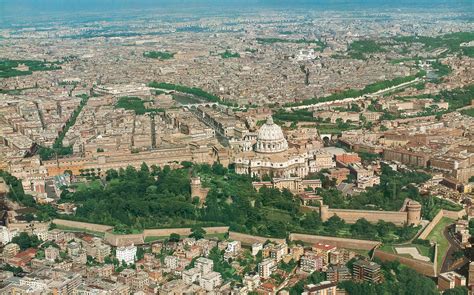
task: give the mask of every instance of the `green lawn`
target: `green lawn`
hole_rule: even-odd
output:
[[[443,234],[444,228],[450,224],[454,222],[451,218],[443,217],[431,232],[426,239],[437,243],[438,245],[438,253],[437,255],[438,269],[440,269],[442,265],[443,259],[446,254],[449,247],[449,243]]]
[[[205,238],[207,239],[214,238],[218,238],[220,241],[225,240],[225,235],[227,234],[223,233],[216,233],[214,234],[205,234]]]
[[[274,208],[264,207],[263,210],[266,214],[267,218],[277,221],[290,222],[292,218],[288,212],[283,210],[281,210]]]
[[[149,237],[145,237],[144,240],[145,243],[150,243],[158,241],[161,241],[166,239],[170,237],[168,236],[147,236]]]
[[[164,60],[172,59],[174,57],[175,53],[168,52],[164,51],[149,51],[143,53],[143,56],[149,58]]]
[[[431,248],[423,245],[417,244],[406,244],[400,245],[384,244],[378,248],[380,250],[388,253],[395,254],[409,258],[414,258],[409,254],[398,254],[395,248],[415,247],[418,250],[421,255],[428,257],[433,262],[433,258],[431,253],[430,252]]]
[[[474,108],[470,108],[470,109],[463,110],[460,112],[464,115],[465,115],[469,116],[474,117]]]

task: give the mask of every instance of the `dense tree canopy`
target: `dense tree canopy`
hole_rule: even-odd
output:
[[[358,283],[351,281],[342,282],[338,285],[352,295],[386,295],[390,294],[409,295],[424,295],[439,294],[436,285],[432,280],[421,275],[414,270],[402,265],[397,261],[383,263],[378,261],[382,267],[382,272],[384,276],[384,282],[380,284]]]
[[[221,225],[229,225],[231,230],[253,234],[277,237],[286,237],[289,232],[301,232],[315,234],[344,236],[383,240],[384,235],[407,240],[417,229],[411,227],[402,228],[389,223],[370,224],[363,219],[353,226],[347,224],[337,216],[323,223],[317,211],[304,211],[299,201],[290,191],[264,187],[257,191],[252,186],[253,179],[247,175],[239,175],[217,163],[210,165],[195,165],[187,163],[183,168],[173,170],[166,166],[162,168],[144,165],[138,170],[131,167],[117,171],[111,170],[106,172],[105,182],[96,180],[85,186],[79,186],[75,192],[66,192],[62,194],[61,202],[75,202],[78,206],[75,216],[63,216],[83,221],[114,225],[117,231],[126,232],[147,228],[166,227],[198,227]],[[200,207],[198,202],[190,197],[190,179],[191,175],[200,176],[203,184],[209,191],[204,206]],[[341,198],[340,203],[346,202]]]
[[[13,237],[12,242],[18,244],[21,250],[25,250],[29,248],[34,248],[40,245],[42,243],[41,242],[36,235],[29,235],[25,232],[21,232],[18,236]]]

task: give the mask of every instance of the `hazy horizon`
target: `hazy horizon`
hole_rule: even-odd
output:
[[[63,15],[71,13],[86,13],[106,15],[134,11],[155,11],[164,13],[169,12],[189,11],[199,13],[201,8],[208,12],[214,9],[216,13],[223,12],[227,10],[238,9],[244,11],[250,11],[254,9],[289,9],[336,10],[360,10],[377,8],[383,10],[398,9],[402,10],[419,9],[439,9],[443,8],[468,12],[474,10],[472,0],[427,0],[411,1],[407,0],[389,1],[365,0],[295,0],[290,2],[281,0],[136,0],[132,1],[128,0],[43,0],[0,0],[0,19],[29,16],[31,21],[35,21],[35,17],[40,17],[44,15]]]

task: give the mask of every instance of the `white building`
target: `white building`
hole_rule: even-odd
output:
[[[254,291],[259,287],[261,282],[258,274],[247,274],[249,275],[245,275],[243,281],[244,286],[246,286],[249,291]]]
[[[51,262],[53,262],[58,258],[60,254],[59,249],[50,245],[50,246],[45,249],[44,251],[45,255],[45,259]]]
[[[200,286],[207,291],[211,291],[215,289],[213,288],[219,287],[222,283],[221,273],[216,272],[213,271],[203,275],[199,281]]]
[[[13,238],[10,231],[7,227],[3,226],[0,226],[0,243],[4,245],[8,244],[11,240]]]
[[[226,251],[228,253],[236,254],[240,251],[241,247],[241,242],[239,241],[231,241],[233,242],[229,242],[227,246]]]
[[[259,276],[264,279],[265,279],[269,278],[273,271],[275,270],[276,266],[275,260],[271,258],[267,258],[262,261],[262,262],[258,264],[258,268]]]
[[[201,276],[201,270],[195,267],[184,271],[183,270],[182,277],[183,281],[187,284],[189,285],[200,280]]]
[[[166,256],[164,260],[165,266],[170,269],[173,270],[177,269],[179,265],[179,259],[178,257],[169,255],[170,256]]]
[[[213,269],[213,261],[210,259],[202,257],[199,257],[195,262],[195,267],[200,270],[200,271],[203,275],[208,273],[212,271]]]
[[[263,247],[262,243],[259,243],[257,242],[252,244],[252,252],[251,250],[252,256],[256,256],[260,250],[261,251],[263,248]]]
[[[300,49],[297,55],[296,54],[296,59],[297,61],[312,60],[317,58],[318,56],[315,51],[315,50],[311,48],[312,49]]]
[[[126,264],[132,264],[135,262],[137,250],[137,247],[132,244],[132,245],[129,246],[125,246],[117,247],[116,252],[116,257],[120,262],[125,261]]]
[[[48,233],[48,229],[46,228],[38,228],[33,231],[33,234],[37,236],[40,240],[45,241],[47,240],[49,235]]]

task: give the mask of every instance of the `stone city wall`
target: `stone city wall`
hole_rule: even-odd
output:
[[[230,239],[239,241],[243,244],[250,245],[257,242],[261,243],[265,243],[268,240],[278,243],[286,243],[286,240],[284,239],[272,238],[257,236],[230,231],[229,232],[229,237]]]
[[[7,227],[11,230],[17,229],[17,230],[21,231],[40,230],[47,230],[49,227],[49,222],[33,222],[31,223],[8,223]]]
[[[444,214],[443,215],[443,210],[440,210],[431,221],[425,228],[418,238],[421,239],[426,239],[431,232],[434,228],[439,222],[442,218]]]
[[[97,224],[82,222],[68,220],[60,219],[54,219],[52,222],[58,225],[74,228],[80,229],[84,229],[92,231],[105,233],[106,232],[113,229],[113,227],[112,226]]]
[[[330,208],[324,204],[321,208],[317,207],[308,206],[304,206],[305,209],[307,209],[320,212],[321,217],[322,221],[326,221],[332,216],[336,215],[348,223],[355,223],[359,219],[364,218],[370,222],[378,222],[379,220],[383,220],[387,222],[391,222],[397,225],[404,225],[407,221],[408,216],[408,212],[400,211],[387,211],[365,210],[340,209]]]
[[[106,232],[104,238],[106,242],[113,246],[127,246],[132,244],[137,245],[141,245],[145,243],[144,240],[144,236],[142,233],[138,234],[132,234],[120,235],[114,234],[110,232]]]
[[[449,218],[453,219],[455,220],[460,219],[467,214],[465,209],[458,211],[443,210],[445,209],[441,210],[443,212],[443,216]]]
[[[434,263],[422,261],[411,258],[406,257],[399,255],[385,252],[375,248],[374,253],[374,257],[378,258],[383,261],[393,261],[398,260],[402,264],[407,266],[426,276],[435,277],[437,276],[436,266]]]
[[[440,210],[438,213],[432,220],[425,228],[418,238],[421,239],[426,239],[431,232],[443,217],[446,217],[455,220],[462,218],[466,213],[465,209],[461,209],[463,210],[458,211]]]
[[[168,236],[174,233],[178,234],[182,236],[187,236],[191,234],[191,228],[171,228],[167,229],[145,229],[143,233],[144,237],[159,237]],[[215,234],[224,233],[228,232],[229,228],[230,227],[224,226],[222,227],[203,227],[203,228],[206,232],[206,234]]]
[[[191,232],[191,228],[178,228],[156,229],[147,229],[142,232],[144,233],[134,234],[124,234],[126,235],[115,234],[111,232],[113,228],[112,226],[66,220],[56,219],[52,222],[58,225],[63,226],[97,232],[105,233],[104,239],[113,246],[120,246],[134,244],[140,245],[145,243],[145,238],[154,236],[155,237],[159,237],[168,236],[173,233],[176,233],[182,236],[188,236]],[[226,226],[222,227],[203,227],[207,234],[215,234],[228,232],[229,227]]]
[[[336,215],[344,220],[348,223],[355,223],[358,219],[364,218],[370,222],[378,222],[379,220],[383,220],[387,222],[391,222],[397,225],[404,225],[407,221],[407,212],[389,211],[362,210],[336,209],[327,209],[327,217],[323,218],[322,217],[323,221],[328,219],[334,215]]]
[[[376,241],[344,238],[333,237],[313,235],[295,233],[291,233],[289,237],[291,241],[299,240],[308,243],[321,243],[326,244],[333,245],[340,248],[344,248],[362,250],[371,250],[376,247],[380,245],[380,242]]]

